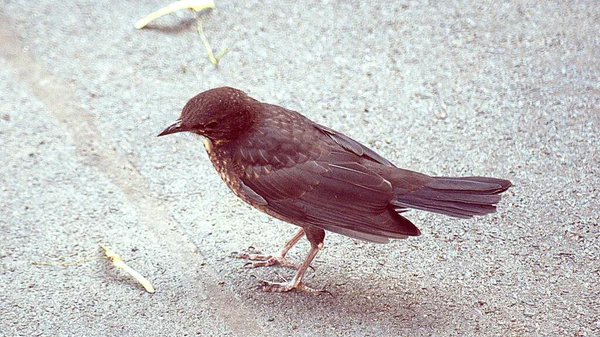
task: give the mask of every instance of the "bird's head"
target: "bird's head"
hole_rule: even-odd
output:
[[[226,142],[234,139],[243,134],[252,127],[263,108],[261,103],[248,96],[243,91],[228,87],[221,87],[202,92],[189,100],[183,109],[180,118],[173,124],[160,133],[158,136],[162,136],[179,132],[192,132],[206,137],[216,142]]]

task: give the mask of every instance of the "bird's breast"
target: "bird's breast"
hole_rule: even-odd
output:
[[[204,145],[207,152],[210,160],[214,167],[217,171],[221,178],[234,193],[239,196],[239,191],[240,185],[239,174],[236,165],[233,164],[231,156],[223,153],[219,150],[219,146],[216,147],[210,139],[206,138],[204,140]]]

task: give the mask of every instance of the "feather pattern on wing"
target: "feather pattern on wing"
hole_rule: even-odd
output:
[[[294,137],[282,137],[275,140],[270,138],[278,133],[265,127],[259,138],[253,137],[245,140],[244,150],[239,152],[241,161],[245,167],[242,183],[267,201],[264,211],[281,219],[301,225],[311,225],[331,231],[366,240],[378,242],[387,242],[387,238],[403,238],[407,235],[419,235],[415,226],[396,212],[390,202],[394,197],[391,183],[362,163],[363,159],[356,153],[348,150],[332,139],[317,146],[312,142],[301,140],[319,137],[318,133],[323,132],[318,128],[305,128],[285,127],[295,133]],[[270,155],[271,151],[263,151],[267,144],[278,144],[277,157]],[[269,125],[277,127],[277,122],[271,119]],[[292,119],[284,122],[288,123],[301,122]],[[367,147],[362,153],[372,153]]]

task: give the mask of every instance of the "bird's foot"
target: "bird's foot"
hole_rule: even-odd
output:
[[[276,254],[270,255],[258,254],[238,253],[234,255],[237,258],[248,259],[256,262],[249,262],[244,265],[251,267],[249,268],[265,267],[277,265],[298,269],[300,266],[290,261],[280,254]]]
[[[261,290],[265,292],[288,292],[293,290],[298,291],[305,292],[317,295],[324,293],[331,295],[330,291],[314,289],[307,286],[302,282],[294,283],[292,279],[292,281],[277,283],[279,282],[272,282],[261,280]]]

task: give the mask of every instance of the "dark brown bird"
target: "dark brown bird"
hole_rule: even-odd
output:
[[[312,290],[303,284],[302,279],[311,262],[323,245],[326,230],[354,238],[379,243],[421,234],[418,228],[400,214],[410,208],[464,218],[495,212],[500,193],[511,187],[511,181],[484,177],[435,177],[399,168],[370,149],[345,135],[313,122],[297,112],[278,106],[260,102],[233,88],[221,87],[203,92],[192,98],[185,106],[179,119],[158,136],[186,131],[205,136],[205,147],[214,166],[230,189],[240,198],[254,207],[274,217],[301,227],[300,231],[286,243],[278,255],[242,255],[257,261],[253,266],[264,266],[276,264],[292,265],[285,260],[286,253],[305,234],[311,246],[307,257],[291,281],[283,283],[266,283],[263,290],[283,292],[295,289]]]

